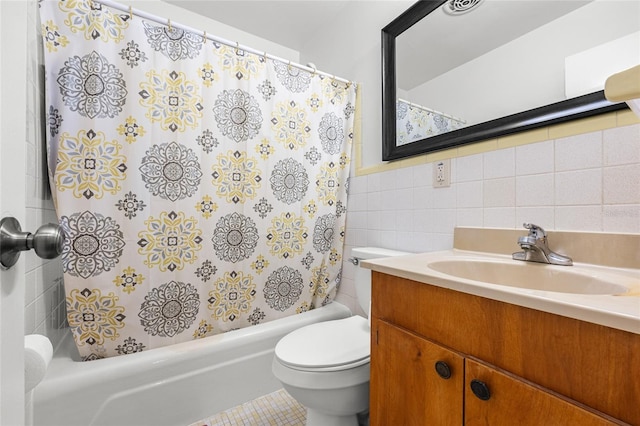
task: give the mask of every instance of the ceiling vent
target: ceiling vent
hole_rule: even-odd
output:
[[[465,14],[471,11],[479,6],[484,0],[448,0],[443,6],[443,11],[449,15],[455,16]]]

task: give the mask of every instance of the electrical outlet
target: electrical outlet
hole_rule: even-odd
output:
[[[445,159],[434,163],[433,172],[433,188],[444,187],[450,187],[450,159]]]

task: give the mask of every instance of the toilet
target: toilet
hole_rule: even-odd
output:
[[[288,334],[277,343],[272,368],[274,374],[288,393],[307,409],[307,426],[358,426],[357,414],[368,411],[369,402],[370,352],[370,329],[368,319],[355,315],[344,319],[322,322],[302,327]],[[358,266],[354,278],[358,302],[364,312],[369,312],[371,295],[371,271]],[[379,248],[368,247],[352,249],[352,257],[361,260],[403,255],[409,253]]]

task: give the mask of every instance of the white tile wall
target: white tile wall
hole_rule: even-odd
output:
[[[534,206],[552,206],[554,203],[554,191],[550,191],[549,188],[555,188],[553,172],[540,174],[519,176],[516,179],[516,187],[515,194],[517,207]]]
[[[556,173],[555,178],[555,205],[600,205],[602,202],[602,168],[594,168],[596,169],[579,170]]]
[[[456,199],[456,207],[463,208],[483,207],[483,181],[469,181],[467,182],[461,182],[457,184]]]
[[[484,173],[483,178],[486,179],[515,176],[515,148],[511,148],[488,152],[482,156],[483,160],[483,167]]]
[[[535,174],[549,173],[554,171],[554,141],[547,141],[534,144],[526,145],[516,148],[516,175],[521,176]]]
[[[28,55],[30,62],[27,72],[29,83],[27,97],[27,121],[28,153],[25,167],[26,175],[26,223],[22,224],[25,231],[35,232],[38,227],[49,222],[58,223],[47,184],[45,160],[44,131],[41,124],[47,120],[41,107],[44,101],[44,87],[40,77],[41,73],[40,66],[43,62],[42,46],[39,40],[39,26],[38,5],[36,0],[29,0]],[[39,333],[48,336],[55,347],[60,341],[65,326],[64,301],[64,293],[60,260],[45,261],[38,257],[31,251],[22,255],[26,257],[25,320],[25,334]]]
[[[640,203],[640,163],[627,165],[603,168],[603,190],[604,202],[607,204],[636,204]]]
[[[484,197],[482,206],[487,207],[511,207],[515,206],[515,177],[505,177],[507,178],[489,179],[484,182]]]
[[[432,163],[398,170],[351,178],[347,220],[345,260],[349,258],[351,248],[358,246],[378,246],[412,252],[432,251],[452,248],[454,226],[520,228],[523,222],[532,222],[551,230],[576,230],[633,233],[640,233],[640,124],[617,128],[451,159],[451,186],[447,188],[432,188]],[[358,312],[352,279],[354,266],[345,261],[343,280],[337,299]]]
[[[631,204],[627,205],[605,205],[603,212],[603,227],[610,230],[612,232],[626,232],[630,229],[638,228],[638,224],[640,221],[640,204]]]
[[[555,144],[555,171],[579,170],[602,166],[603,159],[602,156],[602,132],[595,132],[558,139]]]
[[[458,158],[452,161],[452,168],[455,168],[455,179],[453,179],[453,172],[452,175],[452,181],[461,182],[483,180],[483,159],[482,155],[471,155]]]
[[[604,158],[604,165],[607,166],[625,164],[635,164],[640,163],[640,133],[635,126],[627,126],[606,131],[603,136]]]

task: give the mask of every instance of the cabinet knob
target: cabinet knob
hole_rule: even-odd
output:
[[[435,364],[435,369],[437,373],[441,378],[445,379],[449,379],[451,376],[451,370],[447,363],[443,361],[437,361]]]
[[[480,399],[485,401],[490,399],[491,395],[489,388],[485,383],[479,380],[474,379],[470,382],[470,386],[472,391],[474,395]]]

